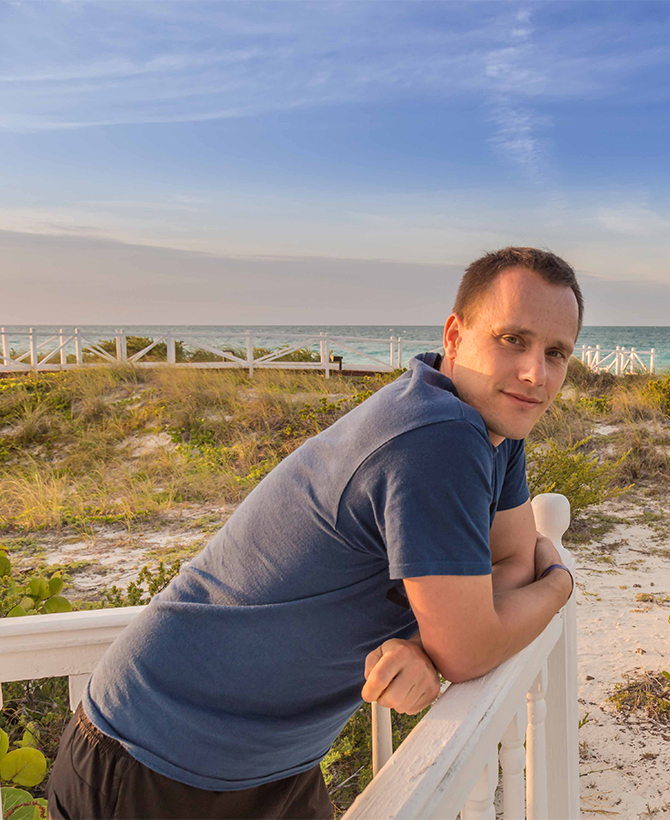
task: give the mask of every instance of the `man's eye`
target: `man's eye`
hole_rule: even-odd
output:
[[[565,355],[562,351],[558,350],[550,350],[549,352],[548,350],[548,355],[555,358],[566,359]]]
[[[515,345],[517,345],[521,343],[518,337],[510,336],[502,336],[503,340],[508,343]]]

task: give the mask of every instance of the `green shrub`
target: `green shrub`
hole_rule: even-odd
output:
[[[160,562],[155,573],[146,565],[141,569],[136,580],[129,583],[125,592],[114,586],[106,593],[107,603],[113,607],[135,606],[148,604],[154,595],[166,588],[170,582],[179,572],[182,562],[178,559],[171,563],[169,567],[165,566],[164,562]]]
[[[583,448],[589,442],[588,438],[562,449],[553,439],[537,444],[527,444],[526,451],[528,463],[528,483],[532,496],[542,493],[555,492],[565,495],[570,502],[572,518],[576,517],[588,507],[605,501],[621,493],[623,489],[615,485],[619,467],[627,457],[625,453],[618,461],[600,463],[594,451],[584,453]]]
[[[35,575],[18,583],[12,575],[11,564],[6,550],[0,547],[0,617],[15,617],[39,614],[50,614],[71,611],[72,607],[69,601],[60,594],[63,588],[64,583],[60,573],[56,572],[48,579],[39,575]]]
[[[664,414],[670,415],[670,374],[663,379],[650,380],[646,389],[647,394],[657,402]]]

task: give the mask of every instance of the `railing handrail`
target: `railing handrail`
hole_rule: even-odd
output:
[[[427,820],[445,797],[443,786],[446,779],[450,782],[449,800],[455,806],[454,817],[466,800],[480,774],[478,768],[467,774],[468,755],[478,743],[492,745],[497,743],[518,709],[518,700],[524,697],[561,634],[562,618],[559,613],[529,646],[484,676],[459,684],[449,686],[344,816],[347,820],[362,820],[366,818],[389,818]]]

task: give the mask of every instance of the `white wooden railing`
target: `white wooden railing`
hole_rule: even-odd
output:
[[[641,351],[633,347],[628,349],[622,346],[617,346],[613,349],[605,349],[598,345],[593,346],[581,345],[581,348],[575,349],[575,356],[579,357],[582,363],[595,372],[609,372],[617,376],[638,373],[654,374],[656,363],[656,354],[655,347],[647,351]]]
[[[578,772],[578,738],[575,597],[530,646],[480,679],[449,686],[392,757],[390,711],[379,706],[373,710],[373,763],[376,776],[346,814],[347,820],[455,818],[460,813],[461,820],[496,820],[493,802],[501,761],[505,820],[574,820],[579,817]],[[0,708],[2,707],[1,682],[60,676],[69,677],[70,707],[74,710],[80,701],[90,675],[108,647],[143,607],[129,607],[0,620]],[[569,523],[569,504],[563,496],[545,493],[532,501],[538,528],[560,548],[564,562],[573,569],[575,563],[559,542]]]
[[[151,343],[130,357],[127,352],[127,332],[122,329],[114,331],[115,349],[114,355],[101,348],[98,340],[94,340],[78,329],[55,334],[41,333],[32,329],[23,333],[13,333],[14,337],[25,338],[24,352],[12,355],[7,329],[0,327],[0,372],[46,371],[104,364],[128,363],[142,367],[158,367],[167,365],[201,368],[246,368],[251,376],[258,368],[310,369],[323,370],[327,377],[342,364],[348,369],[359,371],[388,372],[406,367],[413,355],[430,350],[441,350],[440,339],[420,340],[391,336],[387,338],[334,335],[320,331],[309,334],[291,334],[258,331],[255,336],[250,330],[244,331],[242,345],[233,341],[229,344],[221,341],[223,333],[212,331],[190,334],[172,330],[153,337]],[[205,351],[217,357],[217,361],[197,362],[176,362],[177,342],[183,343],[191,349]],[[278,361],[283,357],[306,347],[319,357],[312,361]],[[147,361],[146,356],[160,343],[165,343],[166,361]],[[274,350],[262,355],[255,355],[255,347],[265,347],[272,343]],[[241,347],[245,355],[240,357],[227,348]],[[95,357],[92,361],[84,361],[84,354]]]
[[[346,820],[430,820],[453,820],[460,814],[461,820],[496,820],[494,804],[500,762],[504,820],[576,820],[579,816],[579,780],[576,630],[576,606],[574,596],[531,645],[483,677],[449,687],[391,757],[390,711],[377,705],[373,714],[373,748],[380,770],[345,815]],[[574,573],[574,560],[562,546],[561,539],[569,524],[570,516],[568,500],[557,494],[542,494],[532,501],[538,530],[551,538]]]

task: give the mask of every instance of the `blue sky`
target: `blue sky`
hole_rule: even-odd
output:
[[[641,0],[446,2],[422,0],[242,2],[0,1],[0,249],[1,323],[438,323],[446,317],[462,268],[484,251],[512,243],[548,247],[575,264],[587,295],[587,324],[670,324],[670,212],[668,134],[670,123],[670,3]]]

